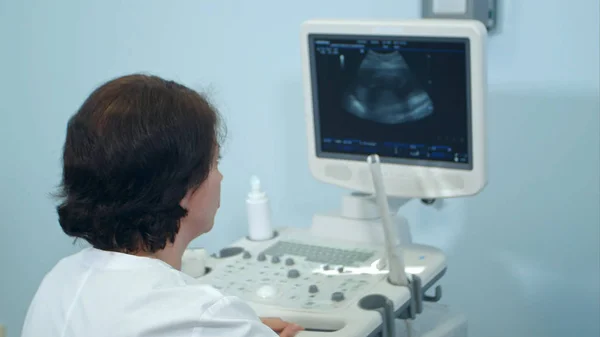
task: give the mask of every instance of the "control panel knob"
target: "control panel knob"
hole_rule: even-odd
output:
[[[337,269],[339,273],[343,273],[344,271],[344,267],[340,267]]]
[[[256,290],[256,294],[260,297],[264,299],[272,298],[276,296],[277,292],[276,288],[270,285],[265,285]]]
[[[323,269],[326,270],[326,271],[331,269],[332,268],[328,265],[323,266]]]
[[[334,292],[331,297],[332,301],[339,302],[344,300],[345,298],[344,293],[340,292]]]
[[[271,260],[272,263],[278,263],[280,262],[280,258],[277,256],[273,256]]]
[[[251,256],[250,252],[246,251],[243,253],[243,258],[246,259],[252,258],[251,257]]]
[[[317,293],[318,291],[318,287],[315,285],[310,285],[309,288],[309,293]]]
[[[260,252],[257,258],[258,261],[265,261],[266,259],[266,258],[265,254],[261,252],[261,254]]]
[[[295,269],[292,269],[288,271],[288,277],[291,278],[296,278],[300,276],[300,275],[299,271]]]
[[[291,266],[295,264],[294,260],[291,258],[287,258],[285,262],[285,263],[287,266]]]

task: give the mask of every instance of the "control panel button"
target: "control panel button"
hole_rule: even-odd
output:
[[[323,269],[326,270],[326,271],[331,269],[332,268],[328,265],[323,266]]]
[[[280,258],[277,256],[273,256],[271,260],[272,263],[278,263],[280,262]]]
[[[261,254],[260,252],[257,258],[258,261],[265,261],[266,259],[266,258],[265,254],[261,252]]]
[[[344,267],[340,267],[337,269],[339,273],[343,273],[344,271]]]
[[[344,300],[345,298],[344,293],[340,292],[334,292],[331,297],[332,301],[339,302]]]
[[[288,277],[291,278],[296,278],[300,276],[300,275],[299,271],[295,269],[292,269],[288,271]]]
[[[251,257],[251,256],[250,252],[246,251],[243,253],[243,258],[246,259],[252,258]]]
[[[291,266],[295,264],[294,260],[291,258],[287,258],[285,262],[285,263],[287,266]]]
[[[265,285],[256,290],[256,294],[260,297],[264,299],[272,298],[276,296],[277,292],[276,288],[270,285]]]
[[[244,250],[243,248],[239,247],[227,247],[220,250],[219,255],[220,258],[227,258],[232,257],[236,255],[241,254]]]
[[[309,288],[309,293],[317,293],[319,291],[317,286],[315,285],[310,285]]]

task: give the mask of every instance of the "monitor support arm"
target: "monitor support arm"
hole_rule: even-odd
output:
[[[383,182],[383,177],[380,165],[380,160],[378,155],[369,155],[367,159],[371,172],[374,188],[376,200],[381,216],[382,221],[388,266],[389,270],[388,279],[391,284],[399,286],[405,286],[409,287],[410,283],[405,271],[405,266],[403,253],[401,249],[397,234],[391,219],[387,196]]]

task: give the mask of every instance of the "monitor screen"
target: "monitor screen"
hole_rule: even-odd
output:
[[[318,157],[362,161],[370,154],[377,153],[383,162],[471,170],[473,165],[470,121],[469,40],[453,38],[411,38],[394,37],[309,35],[312,78],[316,152]]]

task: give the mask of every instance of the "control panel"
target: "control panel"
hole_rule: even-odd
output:
[[[385,260],[385,245],[346,240],[314,235],[311,231],[302,228],[280,227],[273,238],[261,241],[254,241],[247,238],[241,238],[206,259],[205,264],[197,264],[204,269],[201,273],[189,269],[188,274],[203,275],[195,277],[199,282],[213,286],[226,295],[232,295],[243,299],[261,316],[269,317],[273,315],[295,322],[310,329],[302,332],[303,336],[317,337],[326,330],[329,336],[366,336],[380,328],[404,306],[408,305],[411,298],[410,288],[392,285],[388,280],[389,269]],[[445,272],[445,255],[440,251],[432,247],[409,243],[403,249],[407,276],[418,275],[423,285],[434,282]],[[194,268],[194,262],[187,265]]]
[[[360,248],[338,244],[334,247],[317,244],[297,237],[274,240],[262,247],[252,247],[252,245],[242,245],[223,249],[218,256],[212,257],[216,267],[201,280],[228,294],[234,295],[251,302],[276,305],[283,308],[296,309],[329,310],[344,307],[386,277],[387,270],[377,268],[380,251],[376,249]]]

